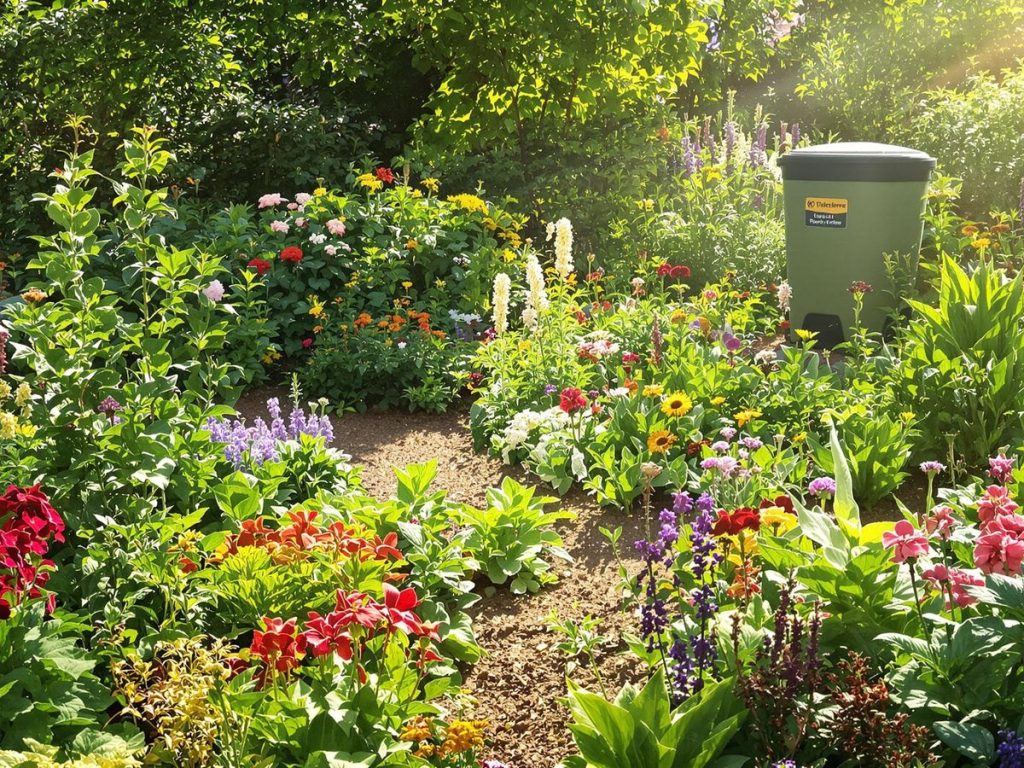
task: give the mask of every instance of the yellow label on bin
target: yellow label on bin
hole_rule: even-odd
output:
[[[849,205],[847,199],[840,198],[806,197],[805,202],[805,226],[832,228],[845,228]]]

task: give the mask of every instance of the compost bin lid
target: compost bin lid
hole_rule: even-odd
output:
[[[925,152],[898,146],[868,142],[842,142],[799,148],[783,154],[778,160],[784,180],[853,181],[927,181],[937,162]]]

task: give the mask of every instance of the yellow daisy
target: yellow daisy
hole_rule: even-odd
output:
[[[682,392],[676,392],[666,397],[661,406],[661,411],[668,416],[679,417],[684,416],[692,410],[693,403],[690,397],[686,394]]]
[[[650,434],[647,442],[648,450],[653,453],[665,453],[672,448],[678,440],[677,436],[666,430],[657,430]]]

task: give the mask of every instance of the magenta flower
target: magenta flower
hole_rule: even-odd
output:
[[[989,459],[989,474],[998,482],[1004,484],[1008,482],[1012,477],[1014,459],[1006,457],[1003,453]]]
[[[907,520],[901,520],[894,525],[894,530],[883,534],[882,542],[885,547],[894,549],[892,561],[899,564],[913,558],[917,558],[928,553],[929,549],[927,538]]]
[[[978,505],[978,513],[979,521],[983,530],[998,516],[1012,514],[1018,509],[1018,505],[1013,501],[1009,491],[1004,486],[992,485],[986,489],[985,494]]]
[[[976,566],[987,574],[993,573],[1015,575],[1021,575],[1021,564],[1024,559],[1024,542],[1012,535],[998,530],[979,535],[975,545],[974,558]]]
[[[920,471],[927,475],[933,476],[945,471],[946,467],[940,462],[932,460],[923,462],[920,465]]]

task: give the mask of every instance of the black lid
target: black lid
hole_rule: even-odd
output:
[[[927,181],[937,161],[924,152],[894,145],[866,142],[842,142],[795,149],[779,157],[778,164],[782,172],[783,179],[833,181]]]

